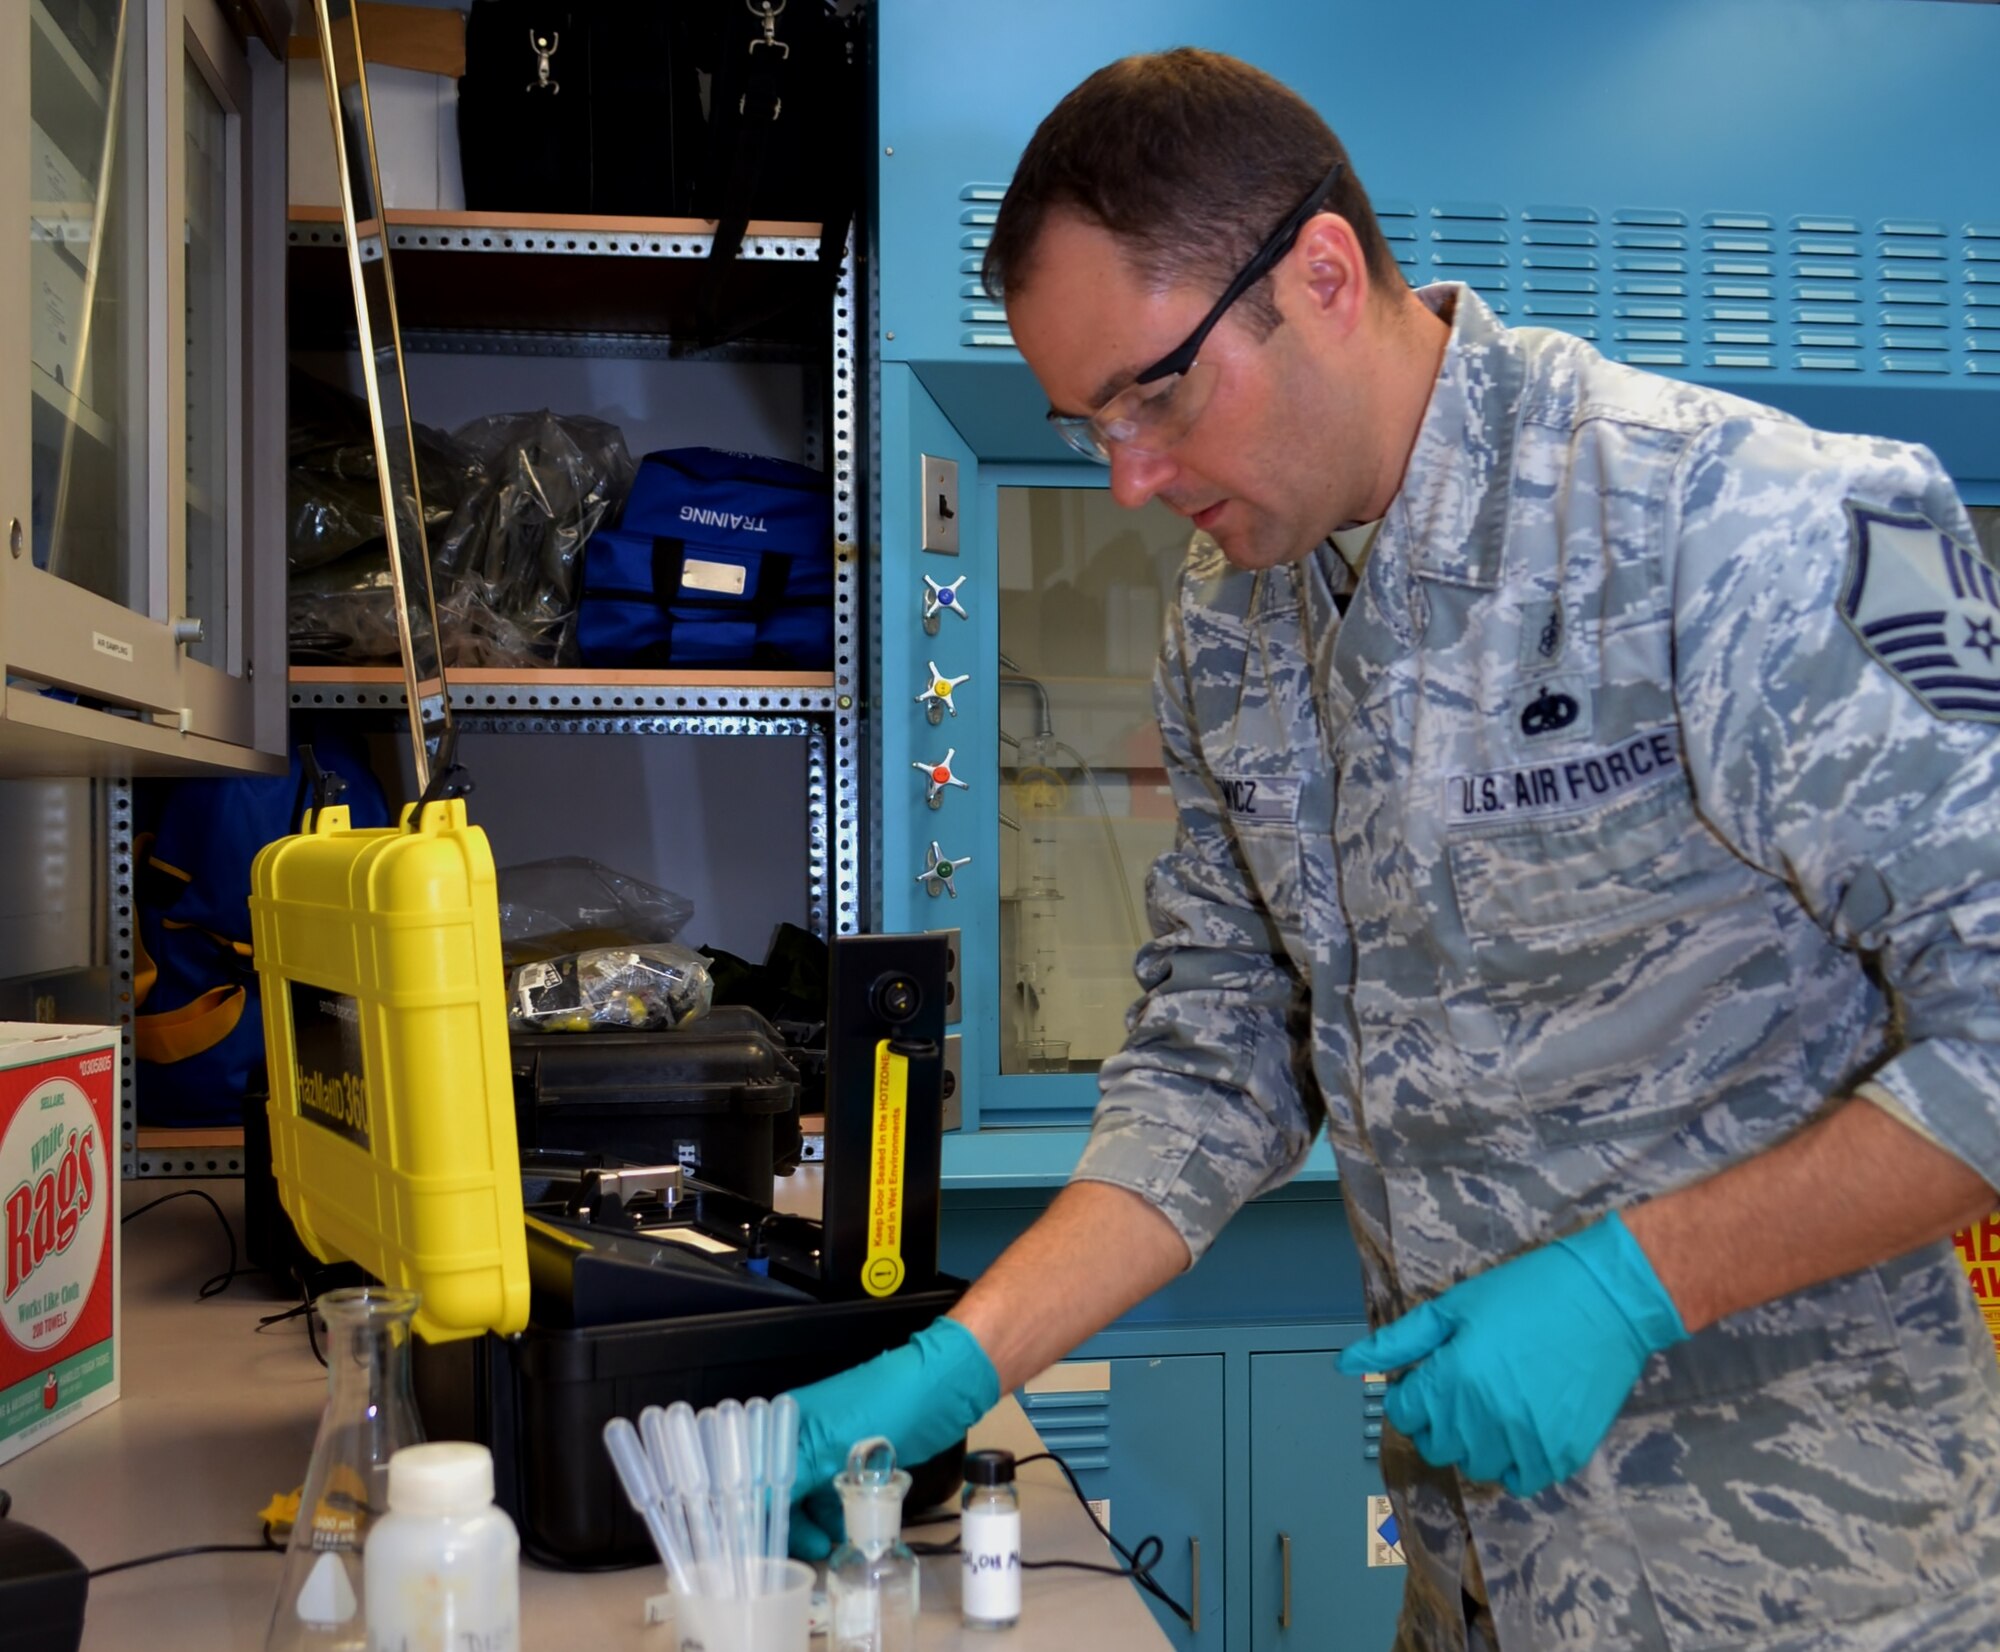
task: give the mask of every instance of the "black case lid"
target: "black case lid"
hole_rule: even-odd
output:
[[[744,1006],[725,1005],[679,1027],[645,1032],[589,1032],[516,1035],[511,1041],[518,1098],[543,1108],[629,1110],[671,1113],[736,1111],[759,1114],[784,1113],[794,1104],[800,1080],[798,1070],[786,1054],[783,1040],[759,1012]]]

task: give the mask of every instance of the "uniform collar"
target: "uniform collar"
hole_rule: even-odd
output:
[[[1523,356],[1508,331],[1479,296],[1463,284],[1441,283],[1418,289],[1416,297],[1436,313],[1451,310],[1449,341],[1400,488],[1385,520],[1400,530],[1405,561],[1413,573],[1487,589],[1498,585],[1510,486],[1514,440],[1524,378]]]

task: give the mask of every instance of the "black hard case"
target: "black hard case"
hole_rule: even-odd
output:
[[[415,1368],[419,1405],[428,1437],[485,1442],[494,1454],[497,1500],[516,1522],[526,1555],[564,1570],[637,1566],[655,1559],[647,1533],[618,1486],[601,1434],[611,1417],[635,1418],[644,1406],[684,1400],[698,1409],[732,1398],[771,1396],[829,1376],[899,1345],[951,1307],[966,1288],[961,1281],[939,1277],[930,1287],[884,1300],[829,1303],[580,1330],[528,1330],[510,1338],[492,1335],[437,1346],[417,1342]],[[933,1507],[955,1489],[963,1445],[916,1469],[907,1508]]]
[[[693,1144],[702,1179],[763,1205],[771,1204],[775,1165],[796,1158],[800,1076],[776,1030],[753,1009],[726,1004],[679,1028],[662,1031],[517,1034],[512,1038],[517,1136],[523,1155],[539,1150],[596,1153],[639,1164],[673,1164],[682,1144]]]

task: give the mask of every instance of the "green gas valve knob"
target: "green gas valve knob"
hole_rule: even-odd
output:
[[[956,870],[968,864],[972,857],[968,856],[954,860],[944,855],[938,841],[934,840],[929,844],[925,869],[917,875],[916,881],[924,884],[927,893],[933,897],[945,893],[955,899],[957,891],[953,881]]]

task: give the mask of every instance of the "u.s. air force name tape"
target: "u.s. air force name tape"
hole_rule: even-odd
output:
[[[1297,820],[1302,780],[1296,775],[1218,776],[1214,780],[1223,808],[1232,819],[1240,824],[1289,824]]]
[[[1641,732],[1593,752],[1496,771],[1460,773],[1446,780],[1443,801],[1446,818],[1455,826],[1499,818],[1540,818],[1578,812],[1652,785],[1680,768],[1680,753],[1672,730],[1664,729]]]

